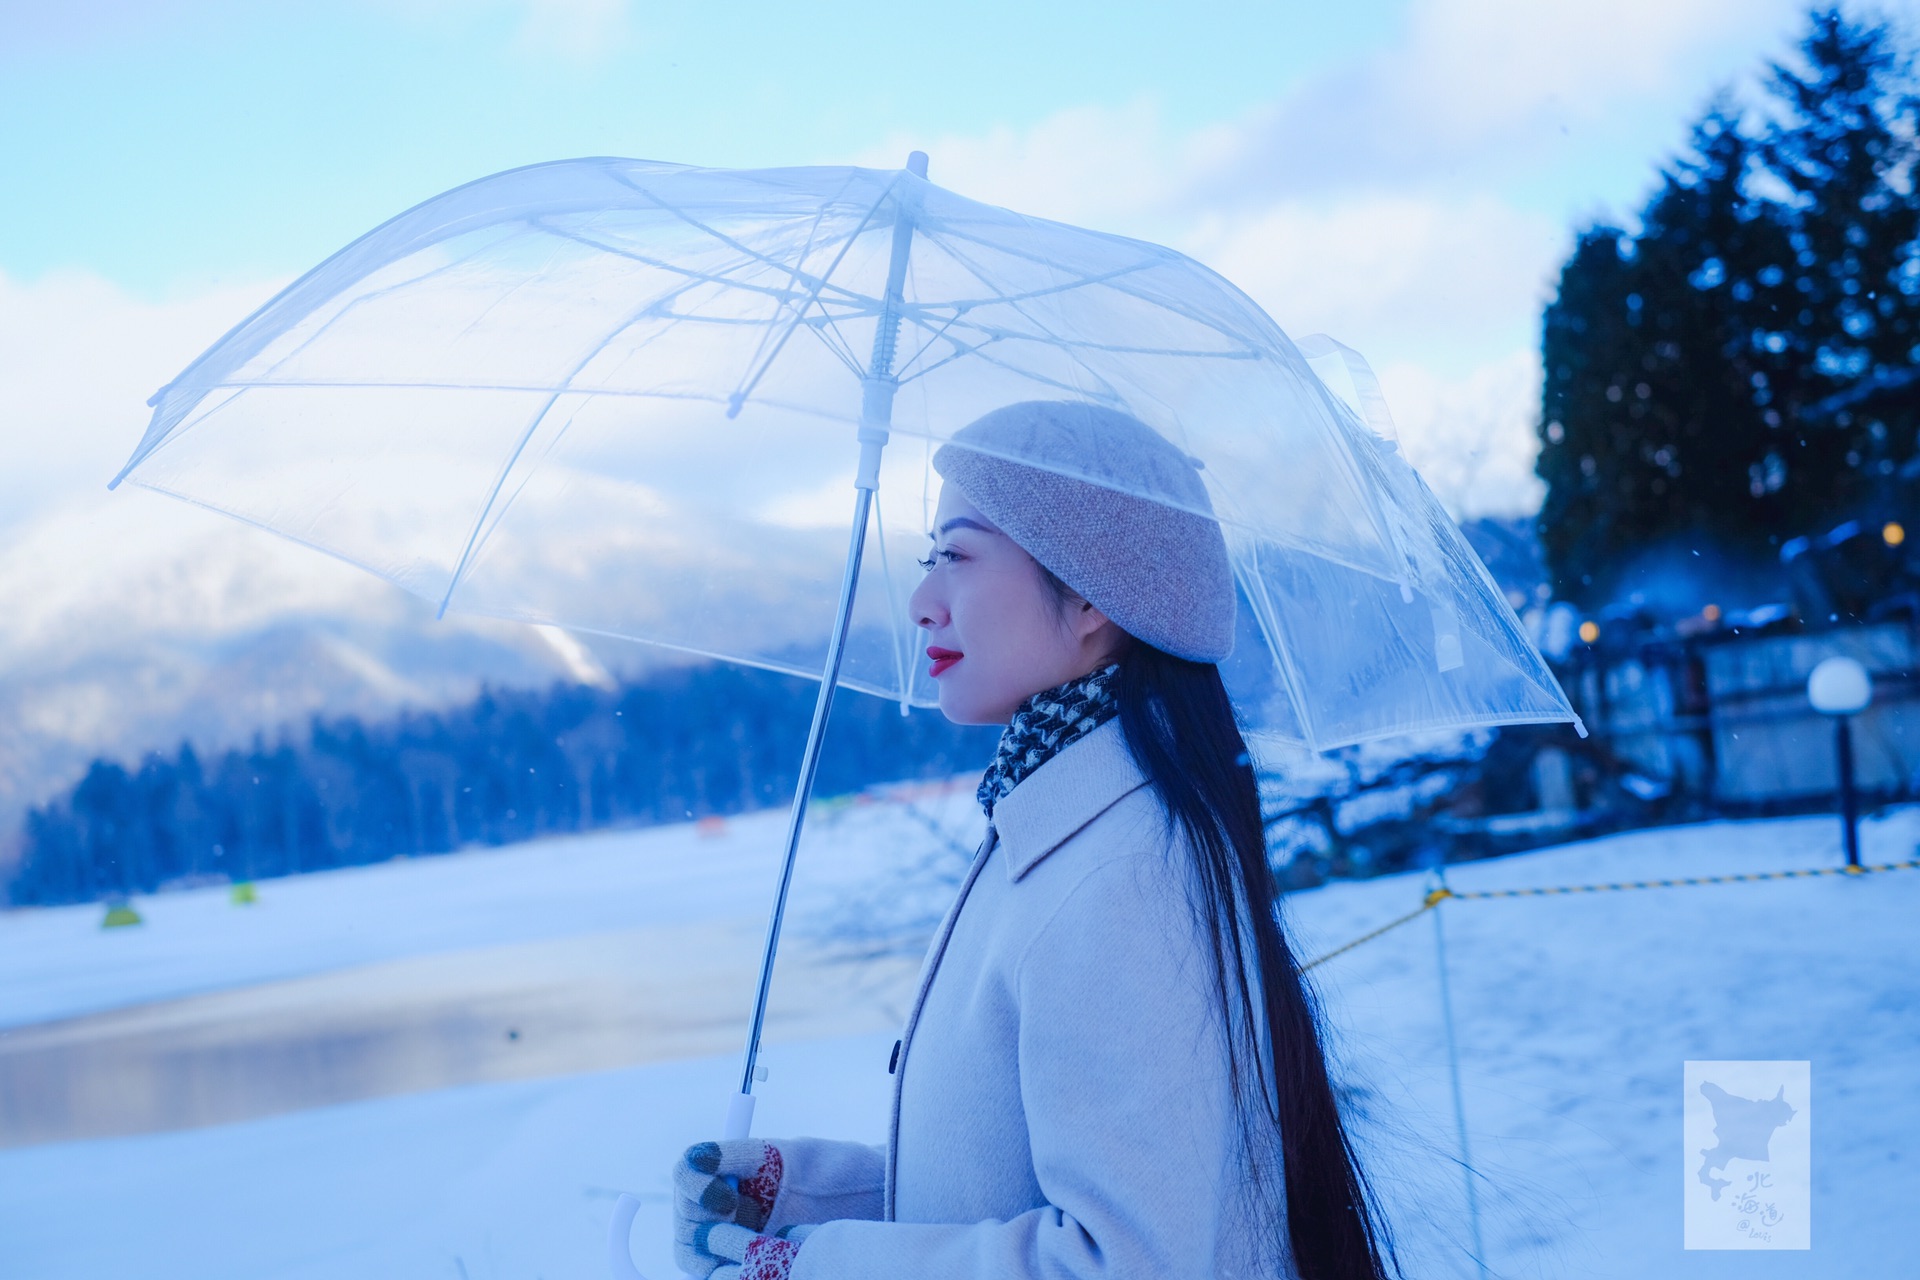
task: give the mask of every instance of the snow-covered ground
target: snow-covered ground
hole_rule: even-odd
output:
[[[1920,871],[1451,903],[1315,969],[1345,1081],[1357,1086],[1364,1159],[1391,1216],[1410,1277],[1474,1277],[1436,980],[1436,914],[1443,930],[1489,1276],[1893,1276],[1920,1273],[1920,1252],[1906,1221],[1907,1171],[1919,1157],[1920,968],[1914,954]],[[0,1151],[0,1277],[48,1277],[600,1277],[604,1218],[620,1188],[645,1194],[635,1258],[656,1277],[667,1276],[665,1168],[682,1145],[714,1132],[737,1058],[727,1053],[430,1089],[173,1132],[43,1143]],[[142,928],[101,932],[98,909],[0,914],[0,1053],[59,1017],[74,1027],[227,1001],[294,999],[313,982],[372,992],[410,964],[494,974],[484,957],[540,955],[558,977],[622,953],[606,938],[730,936],[763,911],[784,815],[735,819],[720,836],[688,827],[577,839],[267,883],[259,908],[234,908],[212,892],[144,900]],[[1682,1249],[1682,1068],[1687,1059],[1811,1059],[1814,1100],[1812,1251],[1732,1254]],[[1450,869],[1453,889],[1521,887],[1838,865],[1838,829],[1830,819],[1794,819],[1646,831]],[[851,1034],[796,1018],[769,1048],[757,1132],[883,1138],[892,1029],[880,1000],[871,1026]],[[979,819],[963,786],[945,795],[825,810],[811,822],[793,909],[798,939],[821,941],[852,885],[873,883],[946,841],[972,845]],[[1397,876],[1298,893],[1289,906],[1296,951],[1314,957],[1419,905],[1422,876]],[[1920,812],[1909,808],[1866,826],[1868,861],[1912,858]],[[737,1038],[745,1011],[712,1015]]]
[[[261,883],[258,905],[236,910],[223,886],[142,898],[136,904],[146,926],[102,932],[99,906],[0,912],[0,1028],[364,965],[470,949],[740,917],[764,920],[785,835],[788,811],[777,808],[730,819],[534,841],[519,846],[392,862]],[[847,887],[943,841],[976,846],[985,824],[971,796],[977,777],[876,789],[860,797],[815,802],[803,834],[789,915],[803,930],[833,910]]]

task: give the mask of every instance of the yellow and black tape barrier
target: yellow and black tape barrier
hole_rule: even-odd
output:
[[[1323,955],[1302,966],[1302,972],[1309,970],[1415,919],[1449,899],[1485,899],[1557,895],[1692,885],[1757,881],[1830,875],[1857,875],[1906,869],[1920,869],[1920,859],[1888,863],[1695,877],[1580,885],[1473,891],[1437,887],[1426,894],[1419,908]]]

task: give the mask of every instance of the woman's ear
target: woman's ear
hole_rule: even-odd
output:
[[[1104,627],[1111,625],[1110,618],[1090,602],[1078,597],[1071,611],[1071,616],[1076,636],[1083,640],[1097,633]]]

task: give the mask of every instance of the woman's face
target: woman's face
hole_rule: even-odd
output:
[[[954,484],[944,484],[935,517],[930,567],[909,601],[910,614],[926,633],[929,668],[938,686],[941,711],[953,722],[964,724],[1006,723],[1025,697],[1101,667],[1125,640],[1124,632],[1090,604],[1074,595],[1061,610],[1038,562],[976,509]]]

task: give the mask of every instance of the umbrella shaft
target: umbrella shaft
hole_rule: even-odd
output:
[[[860,462],[855,484],[856,503],[836,615],[829,642],[827,658],[805,749],[789,820],[782,868],[766,937],[754,1007],[743,1063],[741,1095],[751,1095],[779,937],[807,804],[811,794],[842,661],[859,576],[869,516],[877,486],[880,454],[888,438],[896,380],[893,364],[914,225],[911,213],[903,206],[896,211],[888,273],[869,372],[863,380],[863,405],[859,430]],[[908,170],[922,179],[926,173],[926,155],[916,152],[909,156]]]
[[[856,504],[837,613],[829,642],[827,659],[802,760],[800,775],[789,817],[784,857],[767,933],[743,1067],[741,1094],[751,1094],[776,952],[807,804],[812,790],[842,660],[861,563],[873,493],[871,489],[856,486]]]

